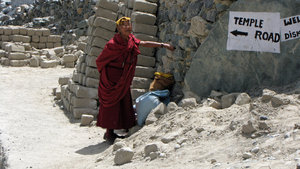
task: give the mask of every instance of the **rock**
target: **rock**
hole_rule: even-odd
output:
[[[259,122],[259,129],[263,130],[267,130],[269,128],[267,124],[264,122]]]
[[[211,9],[213,10],[210,10],[202,15],[203,19],[204,19],[211,22],[215,22],[217,18],[216,18],[218,13],[215,9]]]
[[[224,5],[220,3],[218,3],[217,5],[216,3],[216,8],[218,12],[221,12],[227,10],[229,7],[226,5]]]
[[[155,115],[155,117],[159,117],[167,113],[167,108],[165,104],[164,103],[160,103],[158,106],[151,110],[151,113],[152,111]]]
[[[30,67],[38,67],[39,66],[39,62],[38,58],[34,57],[33,57],[29,59],[29,63]]]
[[[239,123],[236,121],[231,121],[230,125],[229,126],[230,130],[235,130],[236,129],[236,125]]]
[[[209,106],[214,108],[217,109],[221,109],[222,107],[221,103],[213,99],[208,98],[208,100],[207,98],[208,104]]]
[[[196,127],[195,131],[196,130],[199,134],[200,133],[205,130],[203,127]]]
[[[83,114],[81,117],[81,125],[83,126],[88,125],[94,120],[94,116],[92,115]]]
[[[284,137],[285,139],[290,137],[290,133],[285,133]]]
[[[114,144],[113,147],[113,151],[116,151],[127,146],[126,143],[122,142],[118,142]]]
[[[59,61],[54,60],[50,60],[48,61],[42,61],[40,66],[42,67],[40,68],[48,68],[55,67],[60,64],[57,62]]]
[[[248,121],[248,123],[242,126],[242,132],[246,134],[255,132],[256,131],[257,131],[253,126],[251,121]]]
[[[194,98],[186,98],[188,99],[184,99],[180,101],[179,106],[184,107],[182,108],[189,107],[196,107],[197,105],[196,99]]]
[[[135,126],[133,126],[133,127],[129,129],[129,135],[131,135],[135,133],[143,127],[137,125]]]
[[[194,34],[202,36],[206,36],[209,32],[206,27],[207,23],[208,25],[207,21],[205,21],[202,17],[198,16],[196,16],[192,18],[191,21],[191,26],[189,31],[192,31]],[[192,34],[191,32],[188,34]]]
[[[230,94],[222,96],[221,101],[222,106],[223,110],[225,108],[231,107],[230,106],[235,103],[236,98],[234,94]]]
[[[252,158],[252,154],[250,153],[243,153],[243,158],[246,159]]]
[[[70,78],[71,77],[67,76],[65,77],[59,77],[58,82],[60,85],[64,85],[68,84],[68,82]]]
[[[284,104],[285,105],[290,103],[290,100],[289,99],[285,97],[285,95],[280,94],[280,95],[278,94],[276,95],[274,95],[271,99],[272,105],[276,107],[279,106],[280,106]]]
[[[130,162],[134,155],[134,152],[128,147],[124,147],[118,150],[117,151],[115,156],[114,161],[117,165],[120,165]]]
[[[197,1],[190,3],[189,4],[187,9],[185,13],[186,20],[189,20],[195,16],[199,13],[203,5],[203,2],[201,0],[197,0]]]
[[[149,155],[151,160],[153,160],[157,158],[159,154],[158,152],[150,152],[150,154]]]
[[[170,102],[167,106],[167,110],[171,112],[174,111],[176,111],[178,108],[177,104],[174,102]]]
[[[150,143],[152,144],[147,144],[144,149],[145,156],[147,156],[152,152],[157,152],[158,150],[158,145],[155,143]]]
[[[251,102],[251,97],[246,93],[242,93],[238,95],[235,102],[237,105],[241,105],[246,104]]]
[[[271,99],[275,94],[276,96],[276,92],[273,91],[268,89],[264,89],[262,95],[262,100],[265,101]]]
[[[175,139],[179,134],[179,132],[173,132],[175,133],[170,133],[166,135],[161,138],[161,141],[166,144],[174,140],[175,140]]]
[[[188,138],[182,138],[178,140],[177,139],[177,144],[181,145],[182,144],[188,140]]]
[[[264,116],[260,116],[260,120],[268,120],[268,117]]]
[[[190,91],[188,91],[184,93],[184,99],[189,98],[195,98],[197,103],[201,101],[201,97],[200,97],[194,93]]]
[[[223,94],[222,92],[218,92],[214,90],[212,90],[209,96],[212,98],[216,97],[220,97],[224,95]]]
[[[152,110],[148,115],[145,121],[145,125],[149,125],[155,122],[157,119],[155,116],[154,112]]]
[[[260,150],[260,148],[258,147],[254,147],[256,148],[253,148],[250,152],[255,154],[259,152]]]
[[[174,149],[178,149],[182,147],[178,144],[175,144]]]

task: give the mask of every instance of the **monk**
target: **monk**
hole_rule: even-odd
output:
[[[129,129],[136,125],[136,119],[132,101],[130,85],[131,85],[135,72],[137,61],[137,57],[140,53],[139,46],[150,47],[164,47],[171,51],[175,50],[174,46],[166,43],[161,43],[150,41],[142,41],[136,38],[132,33],[132,28],[130,18],[126,17],[121,17],[116,23],[118,33],[108,42],[103,50],[96,60],[97,68],[100,74],[100,78],[98,91],[100,106],[96,125],[103,128],[106,128],[106,132],[103,137],[111,144],[113,144],[116,138],[124,138],[114,133],[114,129]]]

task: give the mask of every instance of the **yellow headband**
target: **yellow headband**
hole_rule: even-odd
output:
[[[119,24],[123,24],[121,23],[125,21],[130,21],[130,18],[128,17],[122,17],[116,21],[116,26],[121,25]]]

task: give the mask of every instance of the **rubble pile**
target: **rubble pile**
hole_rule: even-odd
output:
[[[90,16],[94,14],[93,7],[96,3],[92,0],[37,0],[30,3],[21,5],[13,9],[10,5],[15,2],[7,3],[3,3],[1,7],[3,15],[1,17],[1,25],[25,25],[28,27],[32,27],[37,28],[46,27],[50,29],[56,34],[62,34],[63,32],[68,30],[81,28],[80,22],[86,19]]]

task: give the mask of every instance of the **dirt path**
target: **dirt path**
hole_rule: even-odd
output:
[[[109,147],[104,141],[103,143],[102,137],[104,130],[95,126],[91,127],[79,127],[81,120],[74,119],[72,115],[59,110],[59,106],[55,106],[54,96],[51,95],[53,88],[58,86],[58,78],[64,76],[68,76],[72,73],[74,69],[70,69],[58,67],[54,68],[46,69],[26,67],[0,67],[0,122],[0,139],[6,151],[8,167],[13,169],[32,168],[85,168],[88,164],[83,161],[92,161],[103,151]]]

